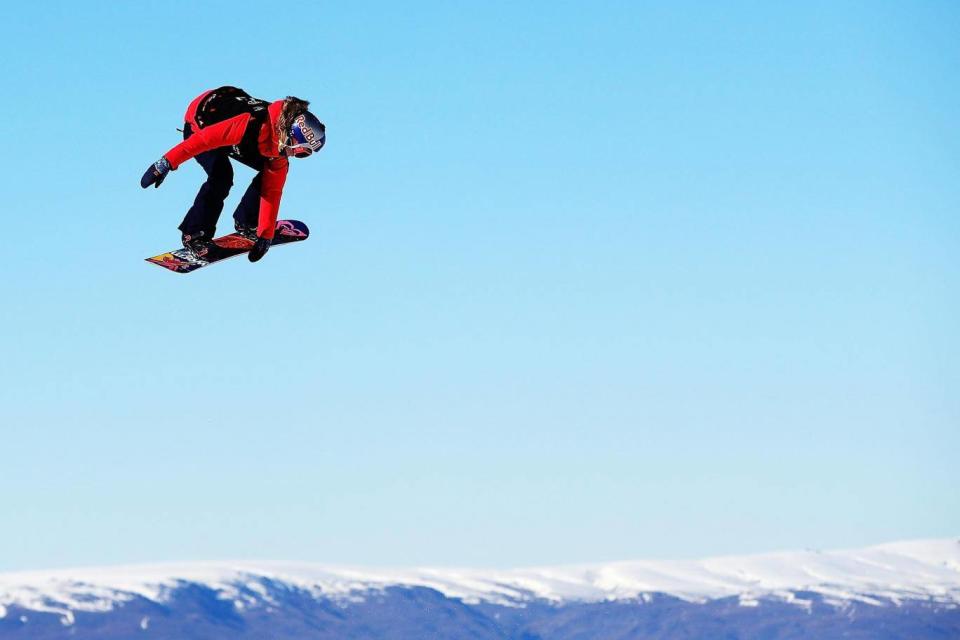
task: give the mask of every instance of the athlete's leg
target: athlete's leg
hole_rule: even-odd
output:
[[[216,225],[233,182],[233,171],[226,149],[216,149],[199,154],[195,158],[207,174],[207,179],[200,188],[193,205],[188,211],[179,228],[184,234],[194,235],[202,231],[207,238],[211,238],[215,231]],[[184,138],[189,137],[189,128],[186,129]]]
[[[244,194],[234,213],[234,220],[242,226],[256,228],[258,224],[262,177],[262,173],[257,173]]]

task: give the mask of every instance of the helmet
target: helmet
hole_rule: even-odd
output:
[[[325,125],[314,115],[308,111],[294,118],[290,131],[290,142],[287,148],[288,155],[293,155],[297,157],[306,157],[321,149],[325,143]]]

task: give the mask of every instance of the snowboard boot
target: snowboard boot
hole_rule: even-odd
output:
[[[235,229],[237,234],[252,242],[257,242],[257,230],[256,226],[249,226],[235,219]]]
[[[198,259],[203,260],[207,260],[211,258],[218,247],[213,241],[212,234],[204,231],[200,231],[193,234],[182,234],[182,242],[184,247],[189,251]]]

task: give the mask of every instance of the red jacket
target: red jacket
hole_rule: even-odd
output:
[[[277,123],[281,112],[283,101],[275,101],[268,106],[268,117],[264,119],[257,138],[257,148],[264,161],[262,172],[262,180],[257,234],[262,237],[273,239],[280,203],[289,165],[287,157],[280,154]],[[165,156],[173,169],[199,154],[219,147],[231,147],[240,144],[249,126],[257,126],[257,122],[250,113],[243,113],[223,121],[202,127],[197,124],[196,117],[198,105],[211,91],[207,91],[192,101],[185,115],[185,122],[189,123],[193,132],[188,138],[168,151]]]

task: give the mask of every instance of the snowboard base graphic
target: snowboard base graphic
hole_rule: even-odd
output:
[[[198,258],[189,250],[182,248],[147,258],[145,260],[174,272],[179,273],[188,273],[204,267],[248,252],[255,243],[237,233],[233,233],[214,239],[216,248],[203,258]],[[275,235],[271,247],[305,240],[309,235],[309,229],[305,223],[294,220],[277,220]]]

